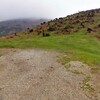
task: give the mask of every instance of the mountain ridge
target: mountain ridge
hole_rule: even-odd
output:
[[[30,18],[32,19],[28,18],[25,18],[21,19],[15,19],[3,21],[0,22],[0,35],[4,35],[12,33],[19,32],[26,29],[26,28],[30,28],[34,27],[40,23],[48,20],[46,19],[39,19],[33,18],[35,19]]]

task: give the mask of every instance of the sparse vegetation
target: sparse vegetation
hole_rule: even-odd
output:
[[[77,70],[71,70],[71,72],[75,74],[79,74],[83,75],[85,74],[81,71]]]
[[[100,71],[100,67],[93,67],[92,69],[91,67],[91,72],[92,74],[99,73]]]
[[[94,92],[96,90],[92,87],[93,86],[89,84],[89,82],[91,79],[91,77],[87,77],[83,79],[82,84],[82,88],[87,90],[89,92]]]
[[[69,69],[71,67],[67,65],[63,66],[67,69]]]

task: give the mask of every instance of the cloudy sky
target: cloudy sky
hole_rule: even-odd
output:
[[[49,18],[49,19],[51,18],[62,17],[67,15],[70,14],[84,10],[98,8],[100,8],[100,0],[0,0],[0,20],[16,19],[21,18]]]

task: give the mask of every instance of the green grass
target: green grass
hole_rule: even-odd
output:
[[[15,48],[34,48],[32,47],[39,48],[51,49],[66,53],[68,56],[67,55],[65,59],[64,57],[64,62],[67,62],[71,60],[78,60],[91,65],[98,65],[99,67],[100,63],[100,41],[93,37],[88,35],[84,35],[84,31],[81,31],[81,32],[73,34],[67,35],[53,35],[49,37],[43,37],[39,35],[40,36],[34,35],[25,35],[18,37],[12,38],[14,39],[8,39],[10,40],[0,38],[0,47],[3,48],[10,48],[8,47]]]

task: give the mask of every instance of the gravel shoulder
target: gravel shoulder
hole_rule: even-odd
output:
[[[70,66],[68,68],[61,64],[57,62],[57,56],[60,56],[60,54],[53,51],[44,50],[36,49],[27,49],[23,50],[17,49],[1,49],[0,52],[2,51],[2,55],[0,57],[0,100],[100,100],[100,73],[93,74],[92,75],[90,71],[91,71],[90,67],[82,63],[77,61],[73,61],[66,64],[66,66]],[[87,83],[85,84],[83,82],[87,77],[91,77],[91,80],[88,80]],[[86,88],[85,87],[86,84],[89,84],[90,84],[90,87]],[[89,89],[93,89],[93,91],[91,90]]]

